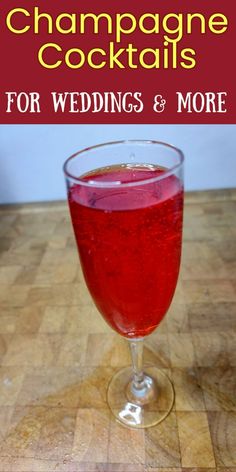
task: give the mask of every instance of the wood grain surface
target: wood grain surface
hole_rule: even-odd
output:
[[[106,391],[109,380],[116,370],[130,363],[128,347],[123,339],[111,331],[93,305],[84,283],[79,263],[67,207],[65,203],[43,204],[0,207],[0,472],[144,472],[204,472],[208,471],[236,472],[236,200],[236,189],[227,191],[190,193],[186,196],[182,266],[179,281],[174,300],[168,314],[155,333],[145,341],[144,359],[169,372],[173,380],[176,396],[174,408],[169,417],[158,426],[145,430],[129,430],[118,424],[111,414],[106,402]]]

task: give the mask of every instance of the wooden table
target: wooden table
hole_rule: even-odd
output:
[[[111,415],[106,403],[106,388],[112,373],[131,362],[125,341],[110,330],[92,304],[82,278],[66,203],[0,207],[0,295],[1,311],[0,336],[0,472],[69,472],[84,471],[135,472],[178,471],[182,468],[202,471],[207,469],[236,472],[236,246],[236,190],[229,191],[192,193],[186,196],[184,244],[181,275],[173,303],[168,314],[154,335],[146,341],[145,360],[153,362],[171,376],[175,385],[176,398],[174,410],[163,423],[148,430],[129,430],[118,424]]]

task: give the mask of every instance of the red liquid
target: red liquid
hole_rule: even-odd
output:
[[[71,187],[69,191],[69,205],[83,271],[87,285],[96,305],[110,326],[122,335],[130,338],[145,336],[152,332],[160,322],[167,311],[174,293],[178,276],[181,252],[183,193],[181,180],[172,175],[154,183],[144,183],[133,186],[107,189],[86,187],[78,184]],[[86,175],[83,179],[100,182],[108,180],[126,182],[154,178],[162,174],[165,170],[152,167],[111,166]]]

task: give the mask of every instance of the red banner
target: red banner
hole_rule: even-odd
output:
[[[140,5],[136,2],[117,2],[93,1],[81,3],[72,0],[52,2],[24,0],[20,3],[12,1],[2,2],[0,17],[1,59],[0,123],[148,123],[235,123],[236,112],[234,52],[236,41],[235,22],[236,8],[232,0],[199,2],[186,0],[162,2],[147,0]]]

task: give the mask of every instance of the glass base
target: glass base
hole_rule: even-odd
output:
[[[159,369],[154,366],[149,366],[145,365],[144,370],[145,377],[141,388],[136,389],[132,379],[133,375],[133,371],[131,367],[124,368],[116,373],[111,380],[107,392],[107,401],[112,412],[119,422],[126,426],[134,428],[147,428],[156,425],[165,419],[172,409],[174,402],[174,389],[169,377]]]

